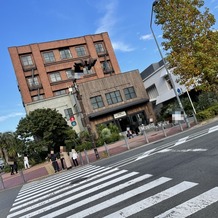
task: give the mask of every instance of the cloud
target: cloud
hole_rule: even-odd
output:
[[[7,114],[9,115],[0,116],[0,122],[2,122],[8,119],[16,117],[20,117],[25,116],[25,113],[19,112],[14,112],[16,113]]]
[[[96,31],[95,30],[96,35],[97,33],[106,32],[111,32],[114,26],[117,22],[117,19],[115,15],[116,10],[117,6],[117,3],[114,1],[110,1],[112,2],[108,2],[108,4],[101,10],[105,10],[104,15],[99,21],[98,20],[99,25]]]
[[[123,52],[129,52],[134,50],[135,49],[126,44],[120,41],[118,42],[112,42],[113,49],[115,50],[119,50]]]
[[[152,34],[148,34],[140,36],[140,40],[149,40],[153,39],[153,38]]]

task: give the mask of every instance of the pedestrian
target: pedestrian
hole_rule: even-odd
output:
[[[60,155],[61,165],[63,171],[65,169],[64,160],[63,147],[64,146],[60,146],[60,153],[59,153]]]
[[[62,146],[60,146],[60,150],[66,165],[67,170],[68,169],[71,169],[72,167],[72,166],[69,155],[68,156],[68,152],[66,152],[66,148]]]
[[[17,160],[18,159],[14,158],[13,171],[17,172],[16,173],[17,175],[18,171],[18,165]]]
[[[70,156],[72,160],[75,167],[79,165],[78,162],[77,157],[78,159],[78,154],[75,149],[72,149],[70,153]]]
[[[133,136],[132,132],[128,126],[126,133],[126,134],[129,139],[133,138]]]
[[[30,167],[28,158],[27,154],[24,154],[24,165],[25,169],[29,169]]]
[[[57,155],[53,153],[55,152],[52,150],[51,152],[50,159],[51,163],[52,161],[52,165],[54,169],[55,173],[59,171],[60,171],[59,166],[57,160]]]
[[[7,162],[10,167],[10,169],[11,171],[10,170],[11,175],[14,175],[14,158],[12,157],[8,157]]]

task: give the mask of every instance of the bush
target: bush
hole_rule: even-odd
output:
[[[198,120],[201,121],[208,119],[210,119],[216,116],[217,114],[218,116],[218,105],[214,105],[214,106],[207,108],[207,109],[197,113],[196,115]]]
[[[74,148],[79,152],[80,152],[84,151],[85,150],[83,149],[88,150],[92,149],[92,143],[90,142],[84,142],[80,145],[78,145]]]

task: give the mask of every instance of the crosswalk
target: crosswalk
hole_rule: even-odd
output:
[[[115,167],[103,167],[92,165],[89,165],[75,169],[63,172],[42,180],[30,183],[23,186],[14,202],[7,218],[16,218],[39,217],[43,218],[64,217],[70,218],[89,217],[103,217],[107,218],[128,217],[139,217],[148,218],[152,217],[159,218],[180,218],[187,217],[198,212],[211,205],[218,202],[218,187],[215,187],[191,197],[181,202],[181,195],[190,191],[196,187],[201,185],[197,183],[188,181],[176,181],[172,178],[166,177],[156,177],[150,174],[142,174],[138,172],[133,172]],[[169,208],[161,208],[160,203],[169,201]],[[180,198],[180,203],[174,205],[175,198]],[[151,208],[155,208],[155,210],[148,210]]]

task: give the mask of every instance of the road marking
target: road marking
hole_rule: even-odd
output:
[[[26,202],[24,201],[28,201],[31,199],[35,199],[35,198],[45,194],[46,193],[52,193],[52,191],[66,187],[66,186],[71,184],[72,180],[76,179],[81,177],[81,173],[83,176],[89,177],[107,170],[111,168],[101,168],[101,170],[98,166],[97,168],[93,168],[90,172],[90,170],[86,172],[82,172],[78,174],[72,173],[66,180],[66,177],[64,175],[63,177],[53,181],[54,182],[50,184],[49,182],[47,185],[46,181],[41,184],[39,184],[39,188],[38,190],[36,186],[34,190],[34,191],[27,192],[19,194],[13,205],[17,205],[18,204]],[[16,202],[19,201],[18,203]]]
[[[200,149],[184,149],[180,150],[170,149],[166,149],[156,152],[159,153],[174,152],[179,152],[183,153],[188,152],[203,152],[208,150],[209,149],[204,149],[198,148]]]
[[[186,142],[189,137],[189,136],[182,138],[177,141],[174,146],[176,146]]]
[[[135,161],[139,160],[148,156],[151,156],[149,155],[157,149],[155,148],[150,150],[149,150],[142,154],[142,156],[139,156]]]
[[[113,186],[113,188],[108,189],[104,191],[101,191],[101,189],[114,184],[127,178],[126,176],[118,178],[112,181],[107,182],[101,185],[91,188],[87,190],[74,195],[57,202],[53,203],[53,204],[46,207],[41,208],[34,212],[18,218],[30,217],[38,215],[49,210],[53,211],[55,212],[50,212],[46,215],[42,217],[47,218],[51,218],[62,214],[68,212],[68,211],[97,200],[110,194],[121,190],[134,184],[144,180],[152,176],[153,175],[147,174],[142,176],[141,176],[121,184]],[[90,197],[87,197],[80,201],[78,201],[72,205],[71,203],[68,207],[63,207],[60,209],[55,211],[56,208],[78,198],[85,196],[91,193],[98,191],[98,194],[95,194]],[[134,176],[134,174],[133,173],[129,173],[127,177]]]
[[[84,183],[90,182],[93,180],[95,180],[100,177],[105,176],[108,174],[113,173],[119,169],[117,168],[113,168],[115,169],[112,169],[102,173],[99,171],[100,172],[99,175],[92,175],[92,177],[77,183],[70,186],[67,186],[70,184],[65,184],[67,185],[60,189],[60,187],[59,186],[50,190],[44,191],[42,193],[38,194],[33,197],[25,199],[25,201],[20,201],[13,205],[14,207],[9,211],[13,211],[23,207],[26,207],[31,204],[36,203],[44,199],[46,199],[58,194],[69,191],[69,188],[75,189],[76,187],[81,185]],[[120,171],[120,172],[118,175],[117,173],[109,176],[110,177],[104,177],[104,180],[110,178],[111,178],[114,176],[119,175],[126,172],[127,171]],[[21,203],[23,204],[21,205],[18,204],[22,204]],[[16,206],[16,205],[20,205],[18,206]],[[96,185],[96,182],[95,183]],[[42,195],[44,196],[41,196]],[[26,201],[28,202],[25,202]]]
[[[117,217],[115,218],[123,217],[127,217],[137,213],[141,211],[145,210],[145,209],[155,205],[156,204],[161,202],[174,196],[191,188],[197,185],[197,183],[189,182],[185,181],[172,187],[156,194],[140,201],[136,203],[122,209],[116,212],[104,217],[105,218],[112,218]]]
[[[209,127],[208,133],[209,133],[213,132],[218,131],[218,125],[210,128]]]
[[[108,182],[106,182],[88,190],[89,191],[85,191],[76,195],[73,195],[73,193],[97,184],[106,180],[127,172],[127,170],[122,170],[110,175],[86,184],[82,186],[80,186],[76,188],[70,189],[69,185],[68,187],[68,191],[63,192],[63,189],[61,189],[61,194],[58,195],[53,197],[48,195],[47,196],[46,200],[42,201],[38,203],[35,203],[32,205],[16,212],[14,214],[10,214],[11,217],[15,216],[28,211],[42,206],[43,205],[59,200],[61,198],[68,196],[72,196],[71,199],[72,200],[77,197],[76,196],[80,197],[90,193],[99,189],[103,188],[107,186],[123,180],[132,176],[134,176],[138,174],[137,172],[130,173],[123,176],[117,178]],[[66,203],[68,198],[65,198],[64,200],[57,204],[58,203],[52,204],[57,206],[62,203],[62,204]],[[32,203],[32,201],[28,201],[30,202],[31,205]],[[23,204],[19,206],[22,207]],[[50,207],[52,206],[48,206],[48,208]]]
[[[216,187],[206,192],[187,201],[165,212],[155,217],[156,218],[175,218],[179,217],[180,218],[184,218],[189,216],[216,202],[218,201],[218,187]]]

